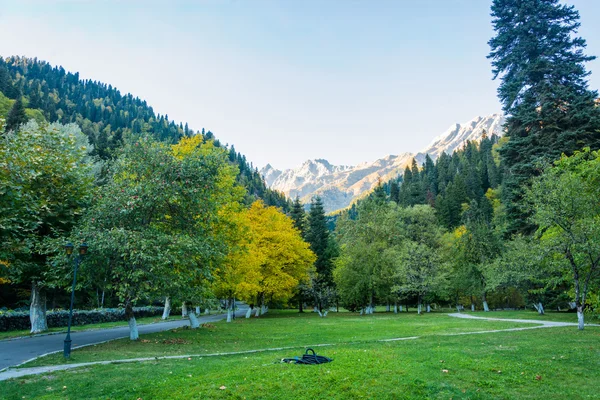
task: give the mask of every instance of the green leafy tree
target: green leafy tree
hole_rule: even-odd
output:
[[[222,239],[223,229],[220,209],[230,201],[234,188],[235,172],[228,162],[226,152],[214,147],[211,142],[201,145],[189,138],[188,146],[173,147],[143,138],[125,146],[111,167],[109,180],[103,187],[93,206],[86,215],[76,236],[90,242],[90,253],[86,263],[88,269],[104,269],[109,277],[108,288],[114,292],[125,307],[130,326],[130,339],[135,340],[138,336],[133,307],[138,300],[161,296],[178,286],[184,290],[184,300],[202,297],[212,272],[228,253],[227,241]]]
[[[527,191],[526,197],[532,214],[532,221],[538,226],[537,237],[551,259],[552,264],[559,263],[563,271],[568,274],[573,288],[580,330],[584,329],[584,306],[588,295],[593,286],[598,283],[600,272],[600,205],[600,152],[586,149],[582,152],[577,152],[571,157],[563,156],[552,168],[548,168],[541,176],[534,179],[531,189]]]
[[[527,210],[522,200],[524,186],[530,178],[539,174],[538,162],[557,160],[562,153],[570,154],[586,145],[594,149],[600,148],[600,135],[596,132],[600,127],[600,111],[594,103],[598,93],[588,89],[585,63],[596,58],[584,54],[585,40],[575,35],[580,25],[579,14],[573,7],[561,3],[557,0],[494,0],[491,9],[496,36],[489,41],[494,78],[501,78],[498,94],[506,116],[506,135],[510,140],[501,147],[500,152],[505,171],[503,194],[509,223],[507,234],[532,232],[534,228],[527,221]]]
[[[93,189],[92,163],[87,154],[89,149],[87,139],[75,125],[47,124],[38,125],[35,121],[30,121],[17,132],[7,133],[0,141],[0,260],[6,260],[11,283],[31,285],[31,333],[47,330],[44,287],[57,282],[48,263],[55,249],[48,245],[48,241],[61,238],[68,234],[91,200]],[[70,268],[65,274],[70,274]]]
[[[394,272],[397,264],[401,236],[398,232],[398,225],[400,208],[393,202],[378,201],[377,198],[368,198],[358,204],[356,218],[345,217],[340,220],[336,231],[340,246],[339,256],[335,262],[336,266],[334,276],[339,295],[344,306],[351,310],[359,310],[368,314],[372,313],[377,299],[390,300],[393,296],[392,290]]]
[[[448,287],[448,265],[442,257],[442,240],[443,228],[439,225],[433,209],[429,206],[422,205],[402,209],[400,216],[401,226],[399,233],[402,238],[395,274],[394,273],[395,283],[393,290],[404,296],[412,295],[417,297],[418,314],[422,311],[422,302],[436,297],[445,298]]]

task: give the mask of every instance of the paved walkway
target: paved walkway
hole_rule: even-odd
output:
[[[46,354],[63,351],[64,345],[65,334],[53,334],[13,339],[0,341],[0,371],[9,367],[13,367]],[[73,349],[100,343],[117,339],[129,337],[129,326],[85,331],[71,332],[71,337]],[[158,332],[178,328],[184,326],[189,325],[189,319],[182,319],[180,320],[170,321],[151,324],[138,325],[138,330],[140,335]],[[198,318],[201,324],[207,322],[212,322],[224,319],[226,316],[224,313],[219,315],[199,316]],[[236,317],[243,317],[247,309],[247,305],[241,305],[236,313]]]
[[[578,323],[564,322],[553,321],[533,320],[513,319],[499,318],[487,317],[475,316],[470,314],[456,313],[452,313],[448,316],[469,319],[476,319],[492,321],[503,321],[523,323],[529,323],[543,325],[539,327],[557,327],[574,326],[578,326]],[[600,325],[596,324],[587,324],[586,322],[585,326],[600,326]],[[521,327],[516,329],[522,329]],[[530,329],[529,327],[524,329]]]

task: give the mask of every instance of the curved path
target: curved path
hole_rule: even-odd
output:
[[[578,326],[578,323],[567,322],[549,321],[541,320],[511,319],[501,318],[485,317],[475,316],[470,314],[454,313],[449,314],[449,316],[453,317],[469,319],[474,319],[494,321],[498,321],[524,323],[529,323],[542,325],[534,328],[557,327],[574,326]],[[586,322],[585,326],[600,326],[600,325],[596,324],[587,324]],[[532,329],[530,328],[514,328],[517,329]]]
[[[50,353],[63,351],[65,334],[51,334],[29,337],[25,337],[0,341],[0,371],[26,362]],[[71,332],[71,336],[73,349],[105,342],[117,339],[129,337],[129,326],[124,326],[113,328]],[[177,320],[150,324],[138,325],[138,330],[140,335],[158,332],[177,328],[189,325],[189,319]],[[225,314],[198,316],[199,323],[219,321],[225,318]],[[247,309],[246,304],[239,304],[236,313],[236,317],[243,317]]]

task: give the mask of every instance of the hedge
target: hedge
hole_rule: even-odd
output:
[[[73,316],[72,325],[83,325],[108,322],[126,321],[125,312],[124,308],[105,308],[107,309],[87,310],[73,310]],[[29,312],[16,312],[10,311],[5,313],[0,313],[0,331],[21,330],[27,330],[31,328],[29,316]],[[69,310],[59,310],[57,311],[51,311],[47,312],[47,322],[49,328],[56,327],[66,327],[68,324]],[[136,317],[145,317],[161,315],[163,311],[163,307],[147,306],[149,307],[134,307],[134,313]]]

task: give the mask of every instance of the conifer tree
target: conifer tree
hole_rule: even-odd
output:
[[[290,217],[291,217],[293,221],[294,227],[300,231],[303,238],[306,234],[306,215],[303,204],[300,201],[299,197],[297,196],[292,204],[292,208],[290,213]]]
[[[25,112],[25,109],[22,102],[22,98],[20,95],[16,100],[11,108],[8,113],[6,121],[6,131],[16,131],[20,126],[28,121],[28,118]]]
[[[509,222],[507,235],[519,232],[530,232],[534,229],[527,222],[527,214],[520,206],[523,195],[523,187],[530,178],[539,174],[539,162],[555,160],[563,153],[570,154],[586,145],[594,149],[600,148],[600,110],[593,104],[598,92],[588,90],[585,63],[596,58],[584,54],[585,40],[575,35],[580,25],[578,12],[571,6],[560,4],[559,0],[494,0],[491,9],[496,36],[489,41],[491,51],[488,57],[492,60],[494,78],[500,77],[501,83],[498,92],[506,116],[506,134],[510,139],[500,150],[505,172],[503,195]]]
[[[332,284],[332,262],[327,256],[327,248],[329,240],[329,232],[327,227],[327,223],[321,198],[317,196],[312,199],[307,222],[306,239],[317,258],[315,266],[319,282],[328,285]]]

